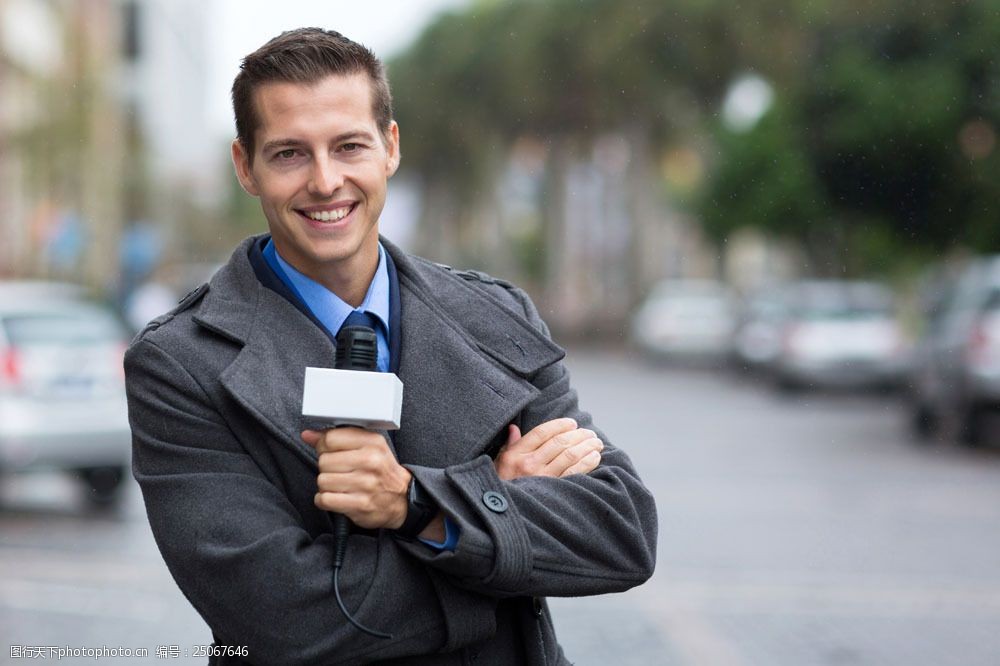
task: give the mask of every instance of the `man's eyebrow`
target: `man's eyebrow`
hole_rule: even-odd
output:
[[[334,138],[334,142],[337,143],[348,141],[352,139],[358,139],[366,141],[373,141],[374,137],[370,132],[363,130],[353,130],[340,134]]]
[[[304,146],[306,143],[298,139],[286,138],[268,141],[262,145],[261,151],[264,153],[277,149],[285,149]],[[374,141],[375,137],[369,132],[364,130],[352,130],[340,134],[334,137],[332,143],[340,143],[354,139],[370,142]]]
[[[261,148],[261,152],[266,153],[276,149],[285,149],[293,147],[298,147],[304,145],[302,141],[291,139],[274,139],[276,140],[267,141]]]

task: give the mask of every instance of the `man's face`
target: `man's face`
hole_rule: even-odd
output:
[[[344,271],[373,271],[377,261],[378,220],[386,198],[387,180],[398,167],[399,149],[398,128],[393,121],[388,137],[381,136],[372,113],[370,80],[365,73],[346,75],[331,75],[313,84],[277,82],[262,85],[255,93],[256,110],[260,123],[255,135],[255,150],[252,166],[239,141],[233,141],[233,159],[240,182],[248,193],[259,197],[277,250],[296,269],[319,282],[324,275],[345,275]]]

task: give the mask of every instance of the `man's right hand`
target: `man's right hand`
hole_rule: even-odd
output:
[[[600,463],[603,444],[593,431],[579,428],[572,418],[560,418],[540,424],[522,437],[517,425],[509,425],[507,444],[502,447],[494,462],[500,479],[507,480],[529,476],[563,477],[578,473],[585,474],[596,468]]]

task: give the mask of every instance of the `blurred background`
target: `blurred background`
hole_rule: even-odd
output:
[[[562,345],[584,406],[615,443],[628,451],[659,501],[661,538],[657,573],[647,585],[622,595],[552,602],[566,654],[578,664],[1000,664],[1000,276],[1000,8],[994,0],[673,0],[434,0],[343,2],[200,0],[0,0],[0,644],[0,662],[17,662],[25,646],[124,647],[191,664],[193,646],[212,642],[208,630],[176,589],[155,548],[130,465],[120,357],[133,333],[211,276],[241,238],[267,229],[258,204],[238,187],[228,156],[234,132],[228,93],[242,57],[282,30],[311,24],[337,30],[373,48],[389,65],[404,154],[380,227],[406,249],[440,262],[487,271],[527,288]]]

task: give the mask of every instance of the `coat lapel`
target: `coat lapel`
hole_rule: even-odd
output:
[[[305,367],[334,367],[335,349],[328,337],[297,309],[275,293],[265,289],[261,296],[261,301],[253,329],[243,349],[221,377],[222,383],[236,400],[267,427],[272,436],[291,447],[311,465],[316,459],[315,451],[299,439],[299,434],[306,425],[301,414]]]
[[[441,268],[421,269],[416,262],[383,239],[383,243],[393,257],[399,274],[401,305],[401,354],[399,375],[404,384],[402,426],[395,438],[397,454],[402,462],[441,468],[474,458],[487,451],[539,391],[519,373],[530,374],[562,357],[562,351],[534,330],[523,318]],[[507,331],[499,336],[516,351],[511,363],[503,362],[508,351],[469,331],[477,327],[462,313],[475,313],[475,320],[497,331]],[[522,351],[538,349],[536,337],[545,341],[544,350],[525,359]]]
[[[221,383],[231,396],[277,440],[292,448],[308,465],[315,466],[316,452],[299,439],[299,433],[305,426],[301,414],[305,366],[334,367],[335,347],[324,332],[284,298],[259,283],[246,257],[249,244],[244,242],[235,252],[232,259],[213,279],[203,306],[195,319],[199,324],[244,346],[220,377]]]
[[[474,458],[488,448],[495,435],[511,422],[538,391],[530,384],[511,375],[481,353],[459,328],[401,278],[403,320],[401,346],[400,377],[404,385],[401,429],[396,435],[396,448],[401,461],[439,468]]]

